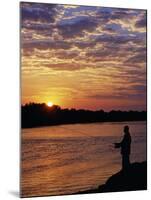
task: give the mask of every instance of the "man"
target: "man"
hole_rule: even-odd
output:
[[[124,170],[128,169],[128,168],[130,164],[130,160],[129,156],[130,158],[131,144],[131,136],[129,132],[129,128],[130,127],[126,126],[124,128],[124,136],[121,142],[119,143],[115,143],[114,142],[115,148],[121,148],[122,162],[122,169]]]

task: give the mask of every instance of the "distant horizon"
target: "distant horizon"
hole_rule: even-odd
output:
[[[147,109],[141,109],[143,110],[139,109],[141,110],[132,109],[134,110],[130,109],[129,110],[119,109],[112,109],[110,110],[104,109],[101,107],[95,110],[93,109],[83,108],[69,107],[63,107],[59,105],[55,104],[54,104],[50,107],[57,106],[58,106],[62,109],[67,109],[72,110],[70,109],[81,110],[85,110],[94,111],[98,111],[103,110],[104,112],[119,111],[125,112],[123,111],[128,112],[133,111],[142,112],[145,111],[143,112],[147,112]],[[44,102],[28,102],[24,104],[21,104],[21,107],[23,107],[27,105],[34,104],[44,104],[49,107],[47,104],[49,103],[47,102],[48,103]]]
[[[51,125],[70,124],[84,123],[103,122],[112,122],[117,121],[115,122],[124,121],[146,121],[147,117],[147,112],[145,111],[136,111],[132,110],[128,111],[117,110],[105,111],[102,109],[97,110],[77,109],[71,108],[73,109],[66,108],[64,109],[57,105],[47,104],[43,103],[41,104],[31,103],[30,104],[26,104],[26,105],[21,107],[22,124],[22,128],[26,128]]]

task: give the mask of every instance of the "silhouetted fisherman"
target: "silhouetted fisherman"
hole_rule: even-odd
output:
[[[124,128],[124,136],[121,142],[119,143],[114,143],[116,149],[117,148],[121,148],[122,160],[122,169],[124,170],[128,169],[128,168],[130,164],[130,160],[131,144],[131,136],[129,132],[129,128],[130,127],[126,126]]]

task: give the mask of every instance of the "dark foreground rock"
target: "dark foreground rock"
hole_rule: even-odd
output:
[[[124,171],[122,170],[115,174],[110,177],[104,185],[100,185],[98,188],[90,190],[78,192],[78,194],[94,193],[111,192],[125,191],[146,190],[147,188],[147,162],[144,162],[140,163],[135,163],[131,164],[128,170]]]

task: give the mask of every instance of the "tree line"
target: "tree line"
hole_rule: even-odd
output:
[[[105,111],[101,109],[96,111],[82,109],[78,109],[78,110],[73,108],[71,109],[65,108],[67,109],[62,109],[61,107],[57,105],[53,105],[52,107],[48,107],[45,103],[30,103],[22,106],[21,107],[21,124],[22,128],[28,128],[42,126],[56,125],[65,124],[84,123],[103,122],[112,122],[133,121],[143,121],[147,120],[147,112],[145,111],[131,111],[133,110],[127,111],[113,110],[109,112],[105,112]]]

